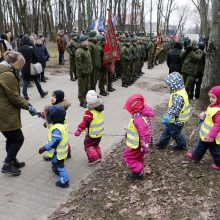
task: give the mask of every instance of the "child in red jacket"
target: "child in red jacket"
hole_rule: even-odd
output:
[[[103,100],[97,96],[97,93],[93,90],[89,90],[86,96],[87,106],[88,109],[86,110],[84,115],[83,120],[78,126],[77,130],[74,132],[75,136],[80,136],[80,134],[84,131],[86,131],[86,134],[84,142],[84,148],[88,158],[89,164],[94,164],[100,161],[102,157],[101,154],[101,150],[99,144],[101,140],[102,136],[104,132],[104,117],[103,113],[104,107]]]

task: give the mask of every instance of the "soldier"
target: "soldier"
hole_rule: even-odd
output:
[[[127,78],[128,76],[128,74],[130,70],[130,65],[129,61],[130,63],[129,54],[129,39],[127,38],[126,37],[125,42],[122,48],[121,52],[122,68],[122,87],[126,87],[127,88],[130,83],[129,83]]]
[[[192,46],[187,46],[186,49],[180,56],[182,64],[182,70],[181,70],[183,77],[185,85],[185,88],[188,94],[189,98],[189,99],[193,99],[194,82],[196,77],[198,66],[199,60],[200,60],[202,55],[201,50],[199,50],[193,43]]]
[[[93,68],[91,56],[88,47],[88,37],[82,34],[79,37],[79,39],[80,45],[76,51],[75,55],[76,75],[78,79],[78,97],[80,102],[80,106],[84,108],[88,107],[87,106],[86,99],[86,95],[87,93],[90,89],[90,80],[92,72],[92,68]]]
[[[100,35],[99,38],[99,47],[100,53],[101,67],[99,73],[99,88],[100,92],[99,94],[103,96],[107,96],[109,94],[105,91],[106,77],[107,71],[104,65],[103,66],[104,59],[103,61],[104,53],[104,47],[105,37]]]
[[[133,46],[134,42],[134,39],[131,39],[131,43],[129,49],[130,66],[130,79],[132,83],[134,83],[136,79],[135,74],[135,57],[136,59],[135,55],[134,44]]]
[[[153,39],[151,39],[148,44],[147,48],[148,54],[148,69],[152,69],[154,66],[154,58],[155,46],[153,42]]]
[[[71,81],[75,81],[77,79],[76,72],[75,57],[75,53],[80,44],[79,45],[78,38],[79,37],[78,33],[74,32],[73,31],[70,35],[71,39],[67,45],[66,49],[69,54],[70,70],[70,79]],[[73,76],[74,74],[74,78]]]
[[[91,79],[90,81],[91,85],[90,90],[96,90],[96,86],[99,74],[99,70],[101,66],[100,54],[99,47],[97,44],[98,43],[97,36],[97,32],[95,31],[91,31],[89,35],[89,42],[88,47],[91,55],[93,67],[92,72]]]
[[[146,58],[146,51],[144,43],[144,39],[142,38],[140,42],[141,52],[141,60],[140,73],[143,74],[145,73],[141,71],[143,70],[142,69],[144,65],[144,62]]]

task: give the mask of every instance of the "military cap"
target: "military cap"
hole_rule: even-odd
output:
[[[98,40],[101,42],[105,41],[105,37],[103,35],[99,35]]]
[[[89,34],[89,38],[92,38],[96,36],[97,34],[97,32],[93,30],[93,32],[92,30]]]
[[[130,42],[131,38],[130,40],[130,37],[127,37],[125,40],[125,42]]]
[[[85,34],[80,34],[79,39],[80,42],[84,41],[88,39],[88,36],[84,35]]]

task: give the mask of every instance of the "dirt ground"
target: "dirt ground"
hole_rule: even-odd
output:
[[[165,150],[160,150],[153,148],[150,154],[146,155],[145,160],[146,164],[144,181],[130,180],[127,177],[127,168],[122,162],[122,153],[125,145],[123,139],[111,152],[105,160],[99,165],[98,169],[83,182],[78,190],[70,194],[68,200],[54,213],[48,219],[70,219],[79,220],[83,219],[90,220],[100,220],[104,219],[109,220],[138,219],[136,220],[148,219],[175,220],[182,219],[186,220],[219,219],[220,211],[219,189],[220,187],[220,177],[218,171],[211,171],[210,167],[212,160],[208,153],[200,163],[193,163],[185,158],[186,151],[182,152],[173,151],[171,147],[175,144],[172,140]],[[165,111],[166,106],[157,106],[156,111],[156,116],[154,119],[154,127],[155,141],[157,141],[163,129],[161,118]],[[187,137],[189,149],[193,145],[196,134],[195,130],[196,126],[196,116],[194,115],[189,123],[184,129],[184,133]]]

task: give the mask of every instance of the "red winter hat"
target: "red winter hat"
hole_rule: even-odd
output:
[[[217,98],[217,100],[215,104],[215,105],[219,105],[220,103],[220,86],[216,86],[212,88],[211,88],[209,92],[210,93],[214,94]]]
[[[124,107],[126,109],[132,114],[136,113],[142,110],[144,106],[144,97],[142,95],[138,94],[134,94],[130,96],[126,101]]]

